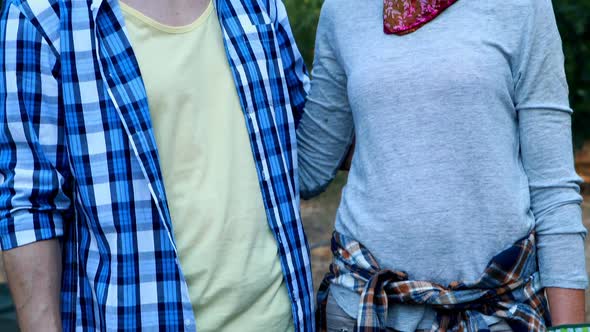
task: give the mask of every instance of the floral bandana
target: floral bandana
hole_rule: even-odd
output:
[[[453,4],[458,0],[384,0],[384,33],[390,34],[404,35],[415,31],[438,16],[442,12]]]

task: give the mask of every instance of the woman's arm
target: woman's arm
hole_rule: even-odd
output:
[[[347,79],[345,72],[338,60],[338,49],[335,45],[333,24],[330,10],[331,2],[327,1],[323,7],[317,32],[314,65],[312,73],[311,89],[307,99],[305,110],[297,131],[300,189],[303,198],[310,198],[324,191],[333,178],[346,157],[353,138],[353,119],[348,101],[346,85]]]
[[[550,309],[552,322],[554,326],[568,324],[574,324],[583,323],[585,320],[585,290],[556,288],[547,288],[546,291],[549,303],[554,305]]]
[[[552,317],[555,324],[577,323],[584,319],[584,289],[587,285],[587,277],[585,268],[584,243],[586,231],[582,223],[581,205],[582,199],[579,193],[579,185],[581,181],[574,170],[573,151],[571,133],[571,111],[568,100],[568,90],[564,70],[564,60],[561,43],[550,0],[534,1],[534,12],[529,18],[524,29],[518,64],[515,74],[515,103],[518,114],[521,155],[524,168],[528,177],[532,211],[536,220],[537,249],[541,283],[546,288]]]
[[[581,210],[580,206],[581,200],[578,187],[579,179],[574,172],[571,141],[570,113],[560,111],[535,109],[537,110],[520,110],[521,155],[528,176],[531,196],[531,207],[536,220],[538,260],[542,284],[547,290],[553,324],[570,324],[582,322],[585,318],[584,303],[584,288],[588,285],[585,267],[584,244],[585,230],[582,224]]]

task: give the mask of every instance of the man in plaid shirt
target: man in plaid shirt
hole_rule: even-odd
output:
[[[308,82],[302,58],[295,45],[282,0],[214,0],[209,5],[204,1],[138,1],[98,0],[6,0],[0,18],[0,240],[22,331],[194,331],[205,326],[217,331],[230,330],[231,317],[221,317],[227,312],[207,312],[208,305],[226,308],[242,300],[243,306],[229,309],[241,323],[239,331],[257,331],[273,322],[299,332],[314,331],[309,249],[300,221],[294,125],[302,112]],[[256,300],[268,295],[251,293],[263,282],[272,282],[277,295],[286,298],[288,321],[269,318],[261,324],[264,313]],[[192,54],[184,66],[170,66],[190,43],[178,41],[172,48],[150,42],[197,38],[212,42],[203,47],[209,52],[221,51],[223,56]],[[221,162],[206,165],[213,175],[202,176],[198,164],[185,164],[185,156],[201,161],[224,152],[222,142],[233,141],[234,134],[248,149],[237,148]],[[180,194],[170,189],[196,180],[206,183],[229,182],[224,194],[194,188]],[[204,126],[214,139],[191,127],[196,117],[243,124],[229,131],[208,122]],[[160,130],[173,112],[190,105],[189,120],[168,132]],[[207,110],[195,94],[215,104],[235,99],[239,112],[226,117],[215,106]],[[188,132],[198,139],[174,141],[188,153],[172,153],[160,145]],[[239,202],[259,202],[263,220],[238,217],[258,206],[237,207]],[[264,266],[258,246],[270,239],[270,263]],[[285,316],[285,308],[273,301],[262,307]],[[252,174],[255,186],[236,187]],[[174,168],[181,165],[190,171],[177,178]],[[210,67],[219,69],[209,76],[194,76]],[[211,220],[202,220],[201,213],[214,210]],[[159,54],[158,66],[143,66]],[[186,25],[182,34],[161,35],[180,31],[174,25]],[[247,227],[263,227],[249,236]],[[163,100],[172,104],[160,113]],[[154,89],[163,80],[172,85]],[[148,31],[150,38],[143,40],[140,31]],[[217,82],[232,82],[229,90]],[[209,231],[224,228],[213,237]],[[255,277],[248,266],[259,269]],[[209,281],[217,291],[210,293]],[[192,218],[175,218],[184,213]],[[195,59],[207,59],[207,66]],[[184,79],[193,80],[176,87]],[[228,182],[224,174],[235,176]],[[249,157],[237,164],[237,158]]]

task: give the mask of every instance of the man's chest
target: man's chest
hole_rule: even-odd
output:
[[[207,10],[212,0],[184,0],[170,1],[148,0],[120,0],[121,3],[133,8],[150,18],[165,25],[174,26],[184,26],[193,22]]]

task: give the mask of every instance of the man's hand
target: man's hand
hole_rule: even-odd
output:
[[[3,252],[3,257],[9,285],[17,313],[20,328],[22,332],[62,332],[60,309],[61,271],[61,255],[59,242],[55,240],[49,240],[35,243]]]
[[[550,308],[551,318],[553,326],[568,324],[577,324],[585,322],[585,295],[584,290],[557,288],[547,288],[546,291]]]

